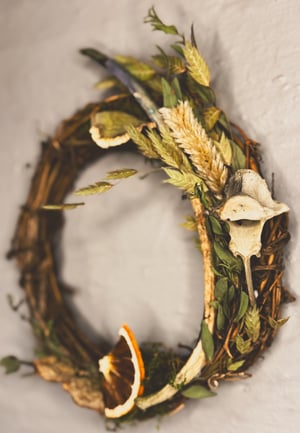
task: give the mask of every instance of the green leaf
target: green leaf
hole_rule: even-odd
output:
[[[176,106],[178,102],[178,99],[175,92],[170,85],[166,79],[162,78],[161,80],[163,97],[163,106],[168,108],[172,108]]]
[[[188,388],[184,389],[186,390],[181,391],[181,394],[185,397],[193,399],[198,399],[210,397],[215,396],[216,394],[207,388],[203,386],[199,385],[193,385]]]
[[[214,143],[221,154],[223,160],[227,165],[231,165],[232,161],[232,151],[231,142],[226,136],[223,131],[219,143],[218,141],[214,141]]]
[[[229,371],[233,372],[238,370],[241,366],[242,367],[245,362],[245,360],[243,360],[232,363],[232,360],[230,359],[227,366],[228,371]]]
[[[212,106],[203,110],[203,114],[205,125],[205,127],[207,131],[211,131],[214,127],[220,116],[221,112],[222,111],[218,108],[214,106]]]
[[[180,171],[175,169],[167,168],[163,167],[164,172],[170,177],[163,182],[165,183],[169,183],[189,193],[193,193],[194,191],[195,185],[198,183],[202,183],[202,180],[192,173],[184,173]]]
[[[213,244],[213,248],[216,255],[220,260],[222,262],[233,270],[236,270],[237,272],[241,271],[242,267],[242,265],[241,260],[237,257],[233,256],[233,254],[228,250],[223,247],[219,242],[215,241]]]
[[[47,204],[42,206],[42,209],[47,210],[55,210],[53,211],[60,210],[71,210],[84,205],[85,203],[83,202],[79,202],[81,203],[74,203],[56,204]]]
[[[238,145],[233,141],[231,139],[230,141],[232,149],[232,160],[231,164],[234,171],[245,168],[246,166],[246,159],[245,155]]]
[[[223,277],[223,278],[218,279],[215,286],[215,295],[216,299],[221,300],[226,296],[228,289],[228,279],[227,277]]]
[[[115,59],[118,63],[122,64],[125,69],[134,77],[141,81],[147,81],[154,77],[156,75],[156,71],[147,64],[139,61],[133,57],[117,55]]]
[[[109,77],[105,79],[104,79],[99,82],[98,81],[95,85],[95,88],[101,90],[105,90],[110,89],[114,87],[120,87],[122,86],[120,82],[114,77]]]
[[[217,315],[217,328],[220,332],[224,327],[226,318],[224,312],[223,307],[220,303],[218,308]]]
[[[210,81],[210,72],[208,67],[205,61],[195,46],[193,46],[190,42],[186,42],[183,50],[184,56],[188,64],[189,73],[196,82],[204,86],[209,87]]]
[[[185,222],[180,225],[188,230],[192,231],[196,231],[197,229],[197,225],[194,217],[190,216],[187,216]]]
[[[162,54],[158,54],[152,57],[155,64],[159,67],[165,70],[167,75],[179,75],[185,72],[186,68],[184,63],[182,59],[176,56],[169,56],[167,55],[163,52],[160,53]]]
[[[108,172],[106,176],[106,179],[111,180],[117,179],[121,179],[128,178],[134,175],[138,172],[137,170],[128,168],[123,168],[125,169],[120,169]]]
[[[75,195],[84,195],[82,196],[97,194],[103,193],[111,189],[113,186],[112,184],[104,181],[100,181],[86,187],[82,188],[79,189],[74,192]]]
[[[252,342],[250,339],[244,340],[242,336],[238,335],[236,336],[235,342],[237,350],[242,354],[246,354],[247,353],[251,350]]]
[[[220,236],[224,235],[224,232],[221,224],[219,220],[213,216],[211,215],[210,214],[208,218],[211,226],[211,228],[213,233]]]
[[[260,321],[259,312],[256,306],[254,306],[247,311],[245,318],[245,329],[248,336],[254,343],[258,340],[260,333]]]
[[[283,326],[289,319],[289,317],[283,318],[276,320],[271,317],[269,317],[268,320],[269,323],[272,328],[276,330]]]
[[[10,374],[15,372],[18,371],[21,365],[21,363],[18,358],[17,358],[14,356],[6,356],[0,360],[0,365],[4,367],[5,368],[5,372],[6,374]]]
[[[234,320],[234,322],[237,322],[242,319],[245,315],[247,311],[249,303],[249,298],[247,294],[243,291],[241,291],[240,302],[239,309],[237,314]]]
[[[167,34],[178,35],[179,35],[177,28],[173,25],[168,25],[164,24],[157,14],[154,7],[151,7],[148,12],[148,14],[145,18],[143,22],[151,24],[151,25],[154,31],[155,30],[161,31]]]
[[[209,361],[213,359],[214,351],[214,342],[213,337],[205,321],[202,321],[201,332],[201,339],[204,352],[206,356],[206,357]]]

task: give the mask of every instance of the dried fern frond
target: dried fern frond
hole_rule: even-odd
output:
[[[160,112],[165,122],[171,131],[171,134],[177,143],[190,157],[193,164],[201,177],[212,191],[218,194],[222,192],[228,176],[228,170],[224,163],[220,154],[213,142],[207,135],[205,130],[195,117],[189,103],[187,101],[179,103],[177,107],[173,108],[161,108]]]

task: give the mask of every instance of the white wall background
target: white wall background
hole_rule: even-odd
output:
[[[4,259],[14,228],[19,207],[23,203],[39,150],[38,142],[47,134],[51,134],[59,121],[87,102],[99,98],[92,85],[106,74],[78,54],[78,49],[87,46],[97,47],[110,54],[117,53],[147,58],[155,51],[155,43],[168,47],[168,38],[153,32],[142,21],[153,0],[128,0],[0,0],[0,110],[1,114],[0,163],[1,228],[0,237],[0,307],[1,311],[0,356],[14,354],[23,359],[32,359],[34,343],[29,327],[12,312],[5,299],[8,292],[18,299],[23,295],[18,287],[18,276],[14,264]],[[178,226],[188,212],[188,204],[182,202],[179,194],[169,186],[160,186],[160,179],[155,176],[143,181],[133,180],[130,194],[121,185],[106,196],[89,199],[89,205],[68,215],[64,236],[64,276],[66,281],[81,289],[74,297],[74,301],[96,332],[101,332],[113,341],[120,324],[127,321],[136,332],[139,341],[160,340],[175,347],[178,342],[190,344],[197,335],[202,306],[200,257],[194,248],[192,237]],[[188,34],[191,22],[195,27],[199,46],[211,69],[219,104],[235,122],[239,124],[255,139],[263,144],[262,149],[265,154],[265,176],[270,180],[272,171],[276,173],[276,196],[291,207],[291,240],[287,252],[285,282],[297,294],[300,277],[297,217],[299,213],[299,105],[299,31],[300,5],[298,0],[157,0],[155,4],[160,15],[166,22],[175,24]],[[298,432],[300,423],[299,407],[300,393],[299,306],[295,303],[284,308],[284,316],[292,316],[272,347],[252,370],[253,378],[247,381],[221,386],[218,397],[189,404],[183,413],[164,419],[160,427],[160,432],[251,433]],[[36,377],[6,376],[0,372],[0,433],[59,433],[63,431],[93,433],[105,431],[104,423],[95,412],[78,408],[58,385],[47,383]],[[127,154],[122,160],[109,156],[86,172],[79,182],[80,186],[99,180],[107,170],[128,166],[146,169],[139,160]],[[156,429],[157,420],[127,427],[127,431],[148,432]],[[34,163],[30,169],[24,166],[29,162]]]

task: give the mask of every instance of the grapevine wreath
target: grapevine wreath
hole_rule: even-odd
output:
[[[164,25],[152,7],[145,20],[155,29],[175,37],[171,55],[159,48],[150,65],[131,57],[117,56],[113,59],[93,49],[84,49],[80,52],[108,69],[110,76],[99,84],[99,88],[109,88],[111,93],[104,101],[89,104],[61,123],[53,137],[42,143],[41,155],[32,180],[27,200],[21,211],[9,255],[16,257],[21,274],[21,282],[29,308],[31,325],[38,342],[39,356],[32,362],[36,371],[43,379],[60,383],[78,405],[93,409],[118,423],[125,420],[140,419],[177,411],[191,398],[204,398],[215,394],[220,381],[246,378],[248,369],[271,343],[278,329],[285,321],[280,314],[281,303],[293,299],[282,284],[283,266],[283,249],[289,237],[287,230],[287,205],[275,201],[260,171],[258,144],[247,137],[243,130],[229,120],[223,111],[217,106],[214,92],[210,86],[210,72],[196,45],[193,29],[189,41],[172,25]],[[64,298],[65,286],[59,277],[59,263],[55,255],[58,237],[63,224],[63,211],[81,206],[83,202],[64,203],[64,197],[70,192],[78,175],[85,167],[110,151],[120,152],[124,149],[135,150],[166,174],[165,181],[179,188],[190,201],[194,216],[186,220],[185,227],[198,233],[204,267],[204,312],[199,338],[194,347],[182,355],[156,344],[139,345],[127,323],[121,326],[117,343],[111,347],[96,345],[80,330]],[[137,170],[122,168],[108,173],[105,179],[73,192],[76,197],[106,192],[114,186],[114,180],[134,176]],[[18,369],[18,360],[11,356],[1,360],[8,372]]]

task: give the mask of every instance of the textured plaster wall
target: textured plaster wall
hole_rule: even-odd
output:
[[[87,102],[100,97],[92,85],[106,73],[92,65],[77,53],[82,46],[95,46],[111,54],[118,53],[133,55],[146,59],[153,53],[155,44],[168,45],[169,39],[153,32],[141,21],[154,1],[122,0],[0,0],[0,109],[1,115],[0,166],[1,227],[0,236],[0,356],[14,354],[23,359],[32,359],[34,343],[29,327],[12,312],[6,301],[7,292],[21,298],[15,265],[4,260],[13,231],[19,207],[24,200],[34,165],[26,169],[26,163],[36,161],[39,152],[38,141],[53,131],[59,121]],[[73,300],[80,311],[79,321],[91,332],[101,332],[113,341],[122,322],[127,320],[136,333],[139,341],[159,340],[174,347],[179,341],[190,345],[197,336],[202,307],[201,294],[201,258],[195,250],[191,235],[178,226],[189,212],[188,203],[183,203],[177,191],[160,184],[161,178],[153,176],[144,181],[132,180],[130,192],[124,185],[99,199],[89,199],[87,207],[69,214],[63,238],[63,271],[65,280],[79,289]],[[286,283],[297,295],[300,277],[297,217],[299,213],[299,90],[299,30],[300,0],[161,0],[155,2],[158,12],[166,22],[177,24],[187,35],[192,21],[195,27],[199,46],[211,69],[219,104],[235,122],[241,125],[253,138],[262,143],[265,177],[270,181],[271,173],[275,172],[276,197],[291,206],[290,227],[292,238],[286,256]],[[291,316],[290,321],[281,331],[274,345],[252,369],[253,378],[244,382],[222,385],[216,398],[192,403],[180,414],[164,419],[160,426],[160,432],[293,433],[299,432],[300,370],[299,329],[300,325],[299,304],[295,303],[284,308],[284,316]],[[0,433],[59,433],[63,431],[93,433],[105,431],[103,421],[93,412],[75,407],[68,395],[56,385],[44,382],[37,377],[5,376],[0,372]],[[107,170],[127,166],[148,170],[139,159],[128,155],[121,160],[110,156],[84,173],[77,185],[83,185],[100,179]],[[153,420],[139,425],[127,427],[127,431],[147,432],[155,431],[158,421]]]

